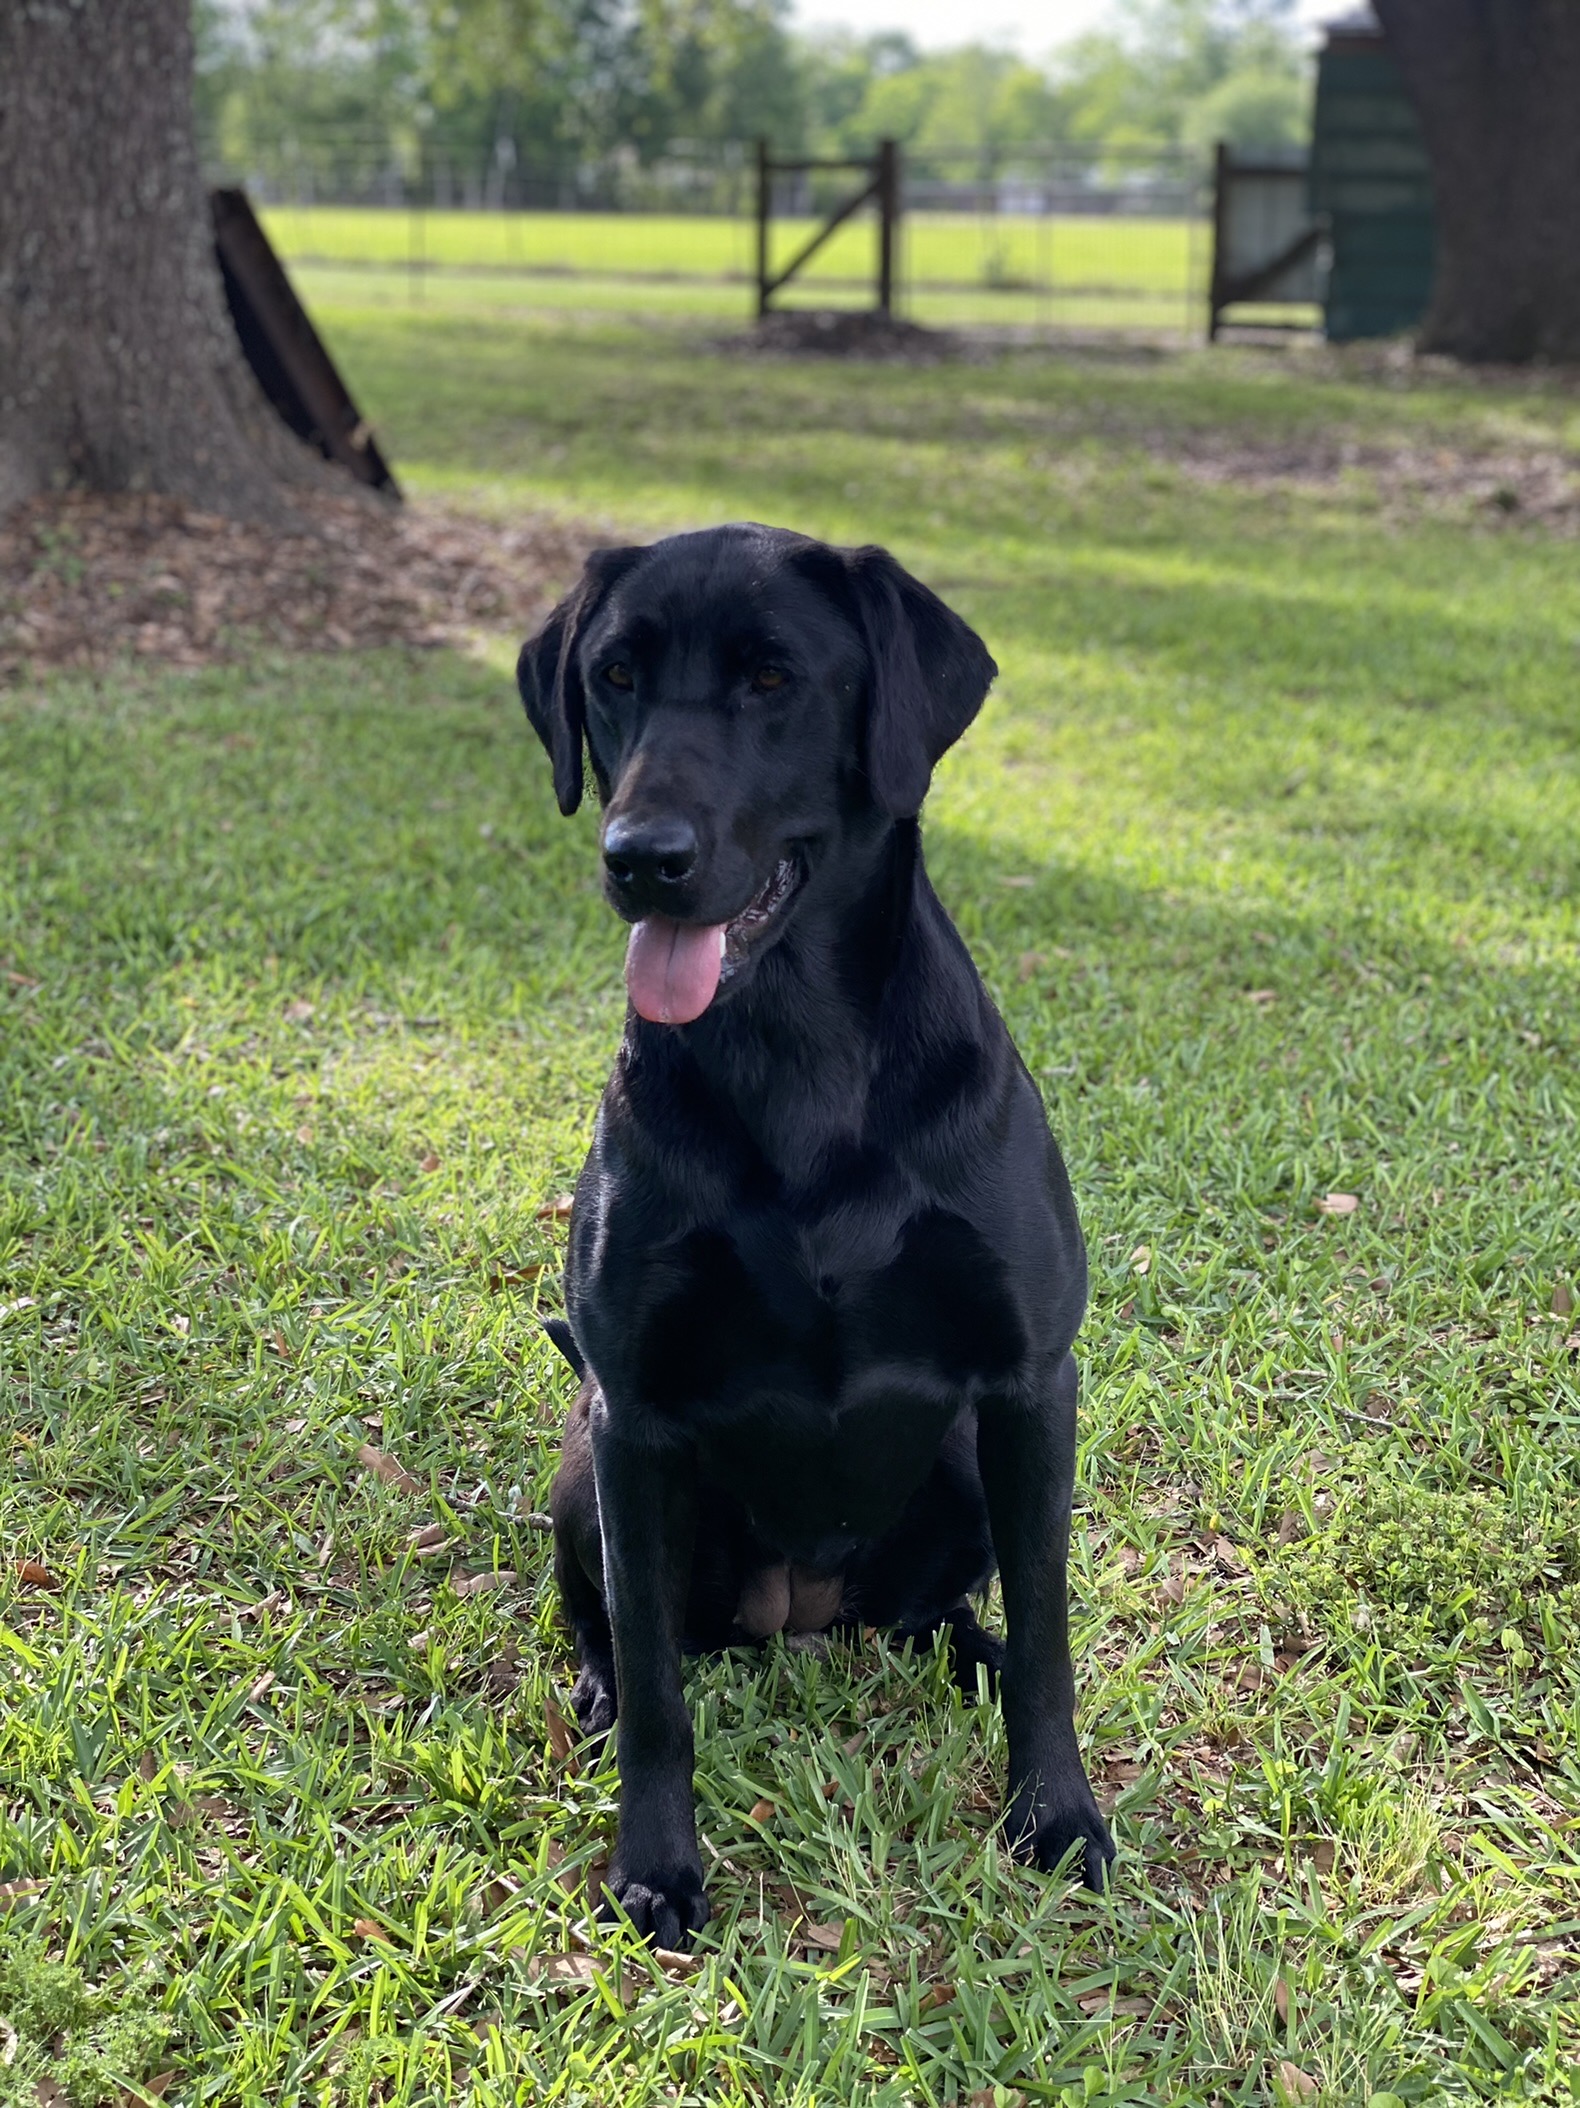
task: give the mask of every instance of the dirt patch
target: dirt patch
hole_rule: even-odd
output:
[[[1510,522],[1527,521],[1566,535],[1580,534],[1580,460],[1559,447],[1473,451],[1441,446],[1391,447],[1325,440],[1257,445],[1208,437],[1181,442],[1178,436],[1157,435],[1147,451],[1174,463],[1195,482],[1245,488],[1321,489],[1359,475],[1371,484],[1385,510],[1424,511]]]
[[[931,329],[897,318],[856,310],[779,310],[759,320],[752,330],[717,340],[717,349],[746,354],[807,355],[931,365],[966,353],[964,341],[945,331]]]
[[[92,668],[130,656],[191,667],[239,658],[261,647],[348,651],[386,645],[426,647],[455,643],[483,628],[525,637],[576,576],[595,535],[538,519],[503,527],[419,503],[396,508],[319,494],[303,502],[309,530],[286,536],[240,524],[163,497],[68,494],[37,498],[0,519],[0,681],[49,668]]]

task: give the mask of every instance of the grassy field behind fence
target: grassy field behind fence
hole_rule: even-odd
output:
[[[1031,358],[912,371],[712,355],[694,331],[344,307],[320,320],[412,490],[504,514],[546,505],[623,536],[745,514],[892,546],[979,625],[1005,669],[981,723],[944,766],[926,817],[930,862],[1039,1081],[1067,1152],[1093,1252],[1074,1585],[1081,1735],[1122,1850],[1110,1904],[1009,1866],[992,1829],[1005,1750],[997,1708],[959,1705],[940,1660],[886,1644],[734,1654],[688,1671],[713,1922],[690,1974],[587,1922],[582,1895],[611,1839],[615,1781],[559,1741],[571,1670],[537,1526],[569,1384],[534,1319],[554,1306],[563,1227],[543,1210],[572,1180],[621,1019],[620,932],[595,892],[593,816],[563,823],[509,683],[510,639],[455,653],[287,661],[262,644],[235,670],[48,680],[0,695],[0,1782],[0,2104],[34,2108],[45,2071],[80,2104],[172,2071],[168,2102],[779,2104],[1573,2104],[1580,2056],[1580,1206],[1576,1202],[1580,773],[1575,546],[1467,498],[1412,509],[1364,468],[1290,483],[1304,454],[1577,446],[1572,393],[1365,380],[1252,356]]]
[[[368,270],[379,297],[411,300],[419,276],[421,296],[443,304],[556,306],[623,304],[746,314],[755,266],[755,224],[746,217],[579,213],[448,212],[276,206],[262,214],[271,238],[298,276],[332,267]],[[904,220],[901,257],[906,310],[920,320],[1026,322],[1084,320],[1092,326],[1180,329],[1201,324],[1208,256],[1208,232],[1190,221],[1128,217],[915,214]],[[867,303],[871,296],[876,236],[868,213],[835,233],[784,298],[791,304]],[[790,260],[819,223],[807,218],[775,221],[772,252],[776,269]],[[307,277],[315,295],[330,290],[321,278]]]

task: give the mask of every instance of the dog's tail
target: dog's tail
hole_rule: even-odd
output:
[[[587,1372],[585,1360],[567,1321],[559,1318],[547,1318],[542,1321],[544,1331],[580,1381],[585,1380]]]

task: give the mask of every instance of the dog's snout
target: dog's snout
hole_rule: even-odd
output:
[[[694,827],[686,820],[676,816],[641,818],[622,816],[610,821],[604,836],[604,864],[611,878],[621,886],[678,885],[690,876],[697,861],[698,843]]]

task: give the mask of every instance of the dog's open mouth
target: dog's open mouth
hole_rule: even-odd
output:
[[[639,1014],[651,1022],[677,1025],[691,1023],[707,1009],[721,984],[744,964],[759,939],[800,886],[802,871],[796,858],[781,859],[769,879],[738,916],[720,925],[685,924],[657,914],[646,917],[632,927],[624,969],[629,996]]]

